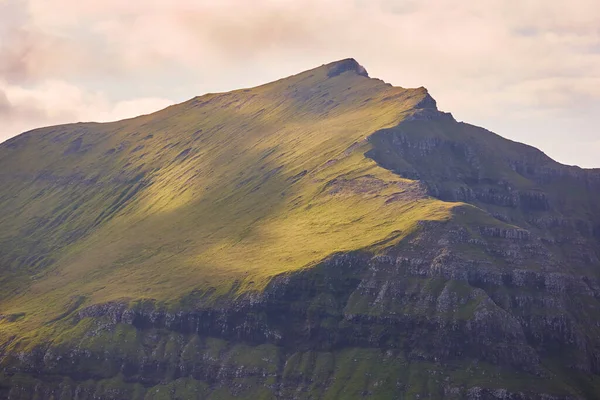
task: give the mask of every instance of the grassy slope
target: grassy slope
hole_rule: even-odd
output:
[[[5,336],[36,328],[80,306],[123,298],[151,298],[173,303],[194,289],[215,289],[217,293],[260,289],[275,274],[306,267],[335,252],[363,248],[393,235],[409,233],[420,219],[448,219],[453,205],[419,195],[413,182],[396,176],[363,155],[371,146],[365,139],[375,131],[397,125],[427,94],[424,89],[401,89],[350,71],[328,78],[329,65],[269,84],[223,94],[209,94],[147,116],[109,124],[77,124],[36,130],[0,146],[1,205],[5,211],[0,222],[4,295],[0,313],[15,316],[16,322],[0,322],[0,330]]]

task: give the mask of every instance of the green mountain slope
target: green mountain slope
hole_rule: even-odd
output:
[[[450,114],[440,112],[426,90],[397,88],[369,76],[357,62],[349,58],[255,88],[202,96],[147,116],[106,124],[84,123],[45,128],[25,133],[0,145],[0,315],[0,392],[11,398],[428,398],[590,398],[600,395],[599,261],[600,249],[600,171],[562,166],[535,149],[454,120]]]
[[[31,132],[8,142],[2,149],[0,168],[5,172],[7,196],[3,198],[3,267],[17,274],[25,273],[26,282],[14,285],[19,294],[5,301],[4,313],[24,313],[33,322],[64,312],[70,302],[69,297],[84,295],[89,303],[126,298],[148,298],[173,301],[195,289],[213,289],[217,293],[262,289],[269,279],[280,273],[306,267],[337,251],[356,250],[409,230],[420,219],[447,219],[451,205],[425,198],[411,181],[395,176],[362,155],[370,148],[367,138],[373,131],[398,124],[427,94],[425,90],[402,90],[357,74],[349,61],[351,69],[331,78],[327,75],[335,66],[323,67],[262,87],[215,95],[207,95],[148,116],[111,124],[79,124]],[[413,201],[423,197],[423,204],[415,205]],[[393,195],[398,200],[385,204]],[[49,305],[49,297],[57,299]]]

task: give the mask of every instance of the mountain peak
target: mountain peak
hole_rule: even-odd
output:
[[[333,62],[326,65],[328,69],[327,77],[334,77],[348,71],[353,71],[357,74],[362,76],[369,77],[369,76],[365,68],[352,58],[345,59]]]

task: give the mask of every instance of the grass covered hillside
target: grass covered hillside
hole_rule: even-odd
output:
[[[306,268],[334,253],[364,248],[385,240],[396,240],[412,231],[419,220],[443,220],[449,218],[453,205],[426,197],[418,183],[395,175],[363,155],[372,147],[366,138],[377,130],[393,127],[429,100],[426,89],[399,89],[367,76],[355,60],[344,60],[255,88],[202,96],[147,116],[108,124],[82,123],[30,131],[0,146],[0,205],[4,211],[0,221],[0,270],[3,287],[0,312],[16,321],[0,323],[0,330],[5,336],[34,329],[80,307],[120,299],[154,299],[174,304],[194,290],[213,291],[214,295],[259,290],[276,274]]]

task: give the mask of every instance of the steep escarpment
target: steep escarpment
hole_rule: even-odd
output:
[[[456,121],[448,114],[438,112],[425,118],[414,118],[404,121],[395,127],[377,132],[370,139],[375,146],[369,155],[383,166],[401,175],[419,180],[427,185],[429,194],[446,201],[461,201],[471,203],[487,210],[503,210],[505,214],[500,217],[517,221],[519,216],[526,219],[536,215],[563,213],[572,218],[579,217],[593,225],[600,213],[600,206],[596,200],[600,190],[600,170],[585,170],[578,167],[564,166],[552,160],[540,151],[529,146],[509,141],[484,129]]]
[[[233,398],[308,399],[324,398],[561,399],[596,398],[600,393],[600,172],[559,165],[537,150],[455,120],[439,110],[426,89],[399,89],[372,78],[351,58],[256,88],[203,96],[148,116],[107,124],[81,124],[46,128],[21,135],[0,146],[1,205],[7,210],[0,222],[0,278],[6,289],[0,297],[0,398],[146,399]]]
[[[46,391],[67,390],[110,397],[107,387],[126,398],[137,391],[174,390],[179,385],[219,399],[220,394],[290,398],[373,396],[390,397],[410,393],[439,398],[477,398],[474,393],[488,393],[488,398],[505,398],[510,392],[514,398],[533,398],[547,391],[558,398],[576,398],[585,390],[595,390],[579,384],[575,378],[595,375],[597,351],[582,318],[590,309],[583,310],[575,316],[571,311],[594,302],[598,284],[571,276],[547,275],[514,266],[501,272],[481,256],[466,258],[464,253],[453,254],[452,247],[484,238],[464,232],[452,223],[426,224],[402,245],[375,257],[364,252],[336,255],[312,269],[276,278],[260,296],[222,300],[217,307],[207,307],[201,296],[187,298],[187,304],[173,310],[154,302],[117,302],[83,308],[61,322],[71,327],[51,344],[6,361],[14,370],[37,375],[37,387],[28,382],[27,387]],[[506,248],[521,248],[523,258],[537,257],[519,239],[499,239],[486,245],[486,253],[499,254]],[[554,369],[554,362],[573,372],[573,381],[554,381],[568,372]]]

